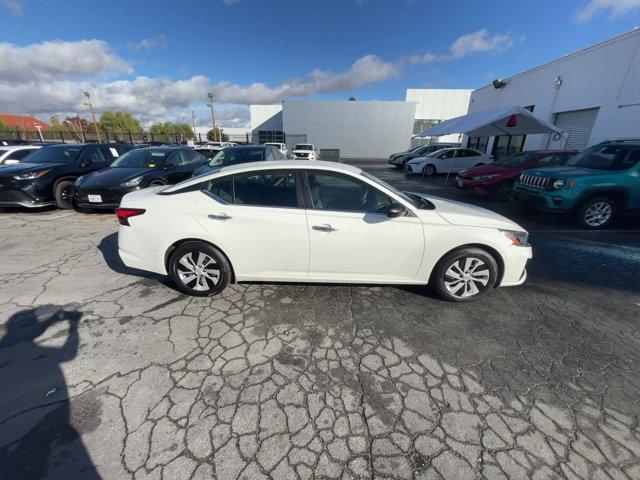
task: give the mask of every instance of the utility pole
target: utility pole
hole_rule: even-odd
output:
[[[208,96],[210,100],[210,103],[206,104],[211,108],[212,121],[214,142],[217,141],[216,128],[215,120],[214,107],[214,95],[211,91],[210,93],[209,91]]]
[[[84,105],[88,105],[90,110],[95,130],[98,141],[98,143],[102,143],[97,124],[95,116],[90,97],[90,93],[86,91],[85,90],[84,94],[88,99],[88,103],[84,103]]]

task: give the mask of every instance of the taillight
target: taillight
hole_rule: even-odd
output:
[[[116,213],[118,220],[120,224],[126,226],[130,226],[129,221],[130,217],[138,216],[144,214],[146,210],[145,209],[131,208],[117,208]]]

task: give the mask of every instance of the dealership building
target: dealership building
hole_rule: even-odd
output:
[[[510,77],[496,81],[472,92],[468,113],[515,105],[522,106],[532,111],[538,117],[556,125],[563,130],[562,136],[544,135],[526,135],[468,138],[467,145],[500,157],[523,150],[546,149],[581,149],[605,140],[625,138],[640,138],[640,30],[637,29]]]
[[[383,101],[287,100],[275,105],[250,105],[252,143],[279,142],[286,143],[290,149],[298,143],[310,143],[322,150],[331,151],[343,158],[386,158],[392,153],[406,150],[412,143],[413,135],[443,120],[466,114],[471,90],[413,89],[407,91],[406,101]]]

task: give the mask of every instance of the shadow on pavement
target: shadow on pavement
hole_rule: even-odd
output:
[[[100,478],[80,438],[80,434],[87,429],[95,428],[100,408],[95,398],[87,402],[87,394],[70,401],[66,383],[60,363],[70,361],[76,356],[79,344],[78,329],[81,312],[63,309],[50,305],[34,309],[23,310],[11,316],[4,326],[4,334],[0,342],[0,383],[3,387],[0,402],[0,478],[25,480],[52,478],[72,478],[93,479]],[[57,332],[45,340],[59,343],[56,339],[67,336],[62,346],[42,346],[43,340],[37,339],[53,326]],[[69,329],[61,330],[59,324],[67,323]],[[72,401],[75,406],[76,414],[72,416]]]

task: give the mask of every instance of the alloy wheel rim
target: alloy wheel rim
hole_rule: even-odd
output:
[[[600,201],[602,202],[597,202],[588,207],[585,213],[585,223],[590,226],[595,227],[600,226],[606,223],[610,218],[612,214],[612,209],[611,205],[606,202]]]
[[[481,290],[487,286],[490,278],[490,272],[487,264],[481,259],[474,257],[463,257],[454,261],[449,267],[445,273],[444,278],[444,283],[445,287],[450,294],[457,298],[467,298],[479,294]]]
[[[177,272],[180,279],[183,284],[188,287],[198,291],[207,291],[219,284],[221,274],[220,269],[216,261],[212,257],[205,253],[199,251],[197,252],[191,252],[187,253],[181,257],[177,264]],[[194,254],[196,255],[195,261]]]
[[[426,166],[423,171],[424,174],[427,175],[432,175],[433,173],[433,167],[431,166]]]
[[[70,186],[63,188],[61,192],[61,199],[67,204],[71,202],[72,195]]]

